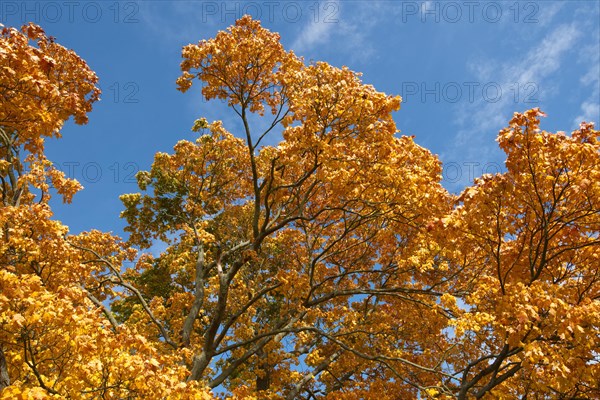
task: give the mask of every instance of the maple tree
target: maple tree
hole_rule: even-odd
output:
[[[506,155],[507,173],[483,176],[460,194],[453,212],[436,223],[435,229],[443,236],[441,258],[449,261],[460,275],[450,291],[461,301],[451,322],[453,336],[449,342],[453,347],[444,358],[454,374],[441,381],[439,393],[458,394],[457,398],[482,397],[488,392],[497,398],[595,398],[600,391],[600,206],[600,133],[590,123],[584,123],[568,137],[564,132],[552,134],[539,129],[541,110],[533,109],[522,114],[516,113],[507,128],[500,131],[497,141]]]
[[[401,98],[384,94],[361,81],[358,73],[322,62],[308,63],[283,47],[278,36],[247,15],[213,38],[184,47],[178,88],[185,93],[201,80],[203,97],[224,101],[239,121],[228,129],[221,121],[196,120],[192,129],[199,134],[195,141],[178,141],[171,154],[157,153],[151,168],[136,175],[140,192],[122,195],[128,241],[97,230],[69,236],[67,227],[54,220],[47,200],[55,192],[68,202],[81,186],[58,171],[44,155],[44,138],[60,136],[60,128],[69,117],[82,124],[99,95],[96,76],[76,54],[55,43],[37,26],[3,30],[0,50],[2,210],[0,214],[0,398],[128,398],[333,399],[594,397],[600,380],[600,267],[598,247],[600,243],[600,135],[588,122],[570,135],[539,131],[539,109],[517,114],[497,138],[507,157],[505,173],[480,177],[459,196],[450,195],[441,185],[441,163],[435,155],[398,132],[391,114],[399,109]],[[165,250],[153,255],[153,245]]]
[[[223,385],[232,395],[242,398],[259,391],[261,398],[297,398],[313,394],[346,392],[354,398],[390,383],[391,377],[401,377],[412,356],[402,347],[432,340],[436,325],[443,326],[444,317],[437,312],[433,283],[417,277],[421,272],[417,261],[400,265],[398,260],[413,257],[427,258],[423,243],[425,222],[446,210],[451,202],[440,184],[441,168],[439,160],[408,137],[399,138],[391,113],[399,108],[400,97],[388,96],[361,82],[356,72],[322,63],[307,64],[279,44],[279,36],[262,28],[258,22],[246,16],[227,32],[221,32],[213,39],[184,47],[180,89],[186,92],[197,78],[205,82],[202,92],[207,99],[222,98],[239,117],[244,139],[236,138],[219,122],[196,121],[195,128],[201,134],[196,142],[179,141],[172,154],[157,153],[151,170],[137,175],[141,193],[122,196],[131,244],[146,248],[159,239],[168,246],[159,257],[145,257],[126,275],[133,282],[151,281],[154,273],[171,288],[167,292],[145,285],[151,314],[123,307],[128,321],[135,321],[148,335],[189,352],[190,380],[201,380],[213,389]],[[417,325],[399,331],[387,315],[393,308],[399,313],[422,313],[432,324],[432,334],[417,335]],[[251,112],[268,121],[261,131],[251,123]],[[283,139],[276,147],[263,144],[265,138],[279,133]],[[159,321],[159,329],[148,322]]]
[[[170,358],[157,352],[151,343],[133,329],[117,325],[103,303],[109,301],[118,285],[119,272],[110,270],[96,258],[105,256],[117,264],[134,256],[134,251],[123,246],[116,237],[96,231],[69,236],[67,227],[54,220],[48,202],[52,191],[68,202],[81,187],[77,181],[65,177],[44,155],[44,139],[50,137],[60,137],[60,129],[71,116],[77,124],[87,123],[87,114],[99,96],[96,74],[74,52],[59,45],[38,26],[30,24],[19,30],[4,27],[0,41],[0,177],[2,201],[0,215],[0,397],[4,399],[79,398],[194,397],[210,396],[196,385],[181,383],[187,372]]]

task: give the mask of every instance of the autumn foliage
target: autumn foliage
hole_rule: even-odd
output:
[[[60,46],[35,25],[3,30],[0,45],[0,175],[3,205],[0,214],[0,397],[8,399],[51,398],[348,399],[595,398],[600,390],[600,133],[588,122],[570,135],[540,131],[540,109],[517,113],[496,140],[506,155],[506,173],[479,177],[457,197],[441,186],[442,165],[436,156],[398,132],[392,116],[402,101],[363,83],[358,73],[321,62],[308,63],[281,45],[280,38],[246,15],[214,38],[184,47],[178,89],[185,93],[201,83],[204,98],[224,101],[239,122],[231,126],[198,118],[191,129],[199,134],[195,141],[178,141],[171,154],[157,153],[151,168],[136,175],[140,192],[121,196],[128,240],[98,231],[73,234],[53,216],[47,200],[54,192],[68,201],[81,186],[58,171],[44,155],[44,139],[60,136],[60,127],[71,117],[83,124],[99,94],[96,75],[75,53]],[[165,249],[156,256],[150,250],[158,244]]]

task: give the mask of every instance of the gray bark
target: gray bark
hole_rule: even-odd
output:
[[[10,377],[9,377],[7,365],[6,360],[4,353],[2,349],[0,349],[0,390],[1,390],[10,385]]]

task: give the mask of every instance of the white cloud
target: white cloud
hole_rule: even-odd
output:
[[[327,21],[324,19],[312,19],[300,33],[300,34],[293,43],[291,47],[297,52],[301,52],[309,50],[313,47],[320,44],[327,43],[330,39],[331,33],[335,26],[339,22]]]
[[[561,9],[565,6],[565,2],[557,1],[548,1],[541,3],[523,3],[521,11],[521,18],[534,18],[540,26],[546,26],[550,24]],[[531,8],[535,6],[538,8]]]
[[[588,98],[580,104],[581,114],[576,117],[573,122],[573,129],[576,129],[582,121],[600,123],[600,38],[600,34],[596,33],[595,36],[594,44],[584,47],[579,54],[579,63],[587,66],[587,72],[580,78],[580,82],[585,88],[589,88],[591,92]]]
[[[483,100],[460,104],[460,108],[456,116],[456,122],[462,127],[456,135],[452,147],[442,154],[442,160],[458,162],[474,162],[481,166],[491,163],[501,165],[503,157],[495,144],[491,139],[501,127],[505,126],[515,110],[521,112],[528,108],[539,106],[542,99],[551,98],[550,94],[556,90],[555,86],[561,66],[567,61],[567,57],[575,47],[582,34],[575,25],[564,24],[558,26],[522,55],[516,54],[509,59],[490,59],[476,63],[467,62],[467,66],[473,73],[480,84],[478,91],[487,83],[495,84],[502,89],[502,96],[496,101]],[[456,188],[469,184],[468,177],[464,176],[462,180],[456,183]],[[595,105],[586,103],[584,114],[592,109]]]
[[[374,52],[373,44],[368,36],[383,14],[388,12],[382,3],[376,1],[345,3],[337,0],[326,3],[329,13],[329,18],[325,18],[322,14],[320,19],[314,19],[306,24],[290,47],[300,55],[306,55],[311,56],[315,51],[325,49],[321,55],[324,53],[329,55],[337,53],[341,53],[353,62],[372,56]]]
[[[531,50],[522,62],[510,66],[505,64],[506,72],[505,76],[512,82],[535,82],[544,79],[557,70],[561,63],[561,59],[565,52],[572,48],[576,40],[581,34],[575,26],[571,25],[561,25],[547,36],[538,47]]]
[[[600,111],[600,103],[591,101],[584,101],[581,105],[581,109],[582,113],[575,118],[573,122],[574,126],[578,127],[580,123],[584,121],[587,122],[593,122],[597,123],[599,119]]]
[[[477,80],[483,85],[489,83],[497,85],[501,88],[502,94],[498,101],[487,101],[482,104],[478,102],[466,104],[457,117],[458,123],[470,125],[458,133],[456,143],[462,152],[463,147],[473,148],[472,142],[485,133],[505,122],[506,116],[510,109],[518,105],[539,100],[541,93],[547,94],[553,90],[553,84],[549,78],[558,71],[565,56],[574,46],[581,33],[574,25],[560,25],[546,36],[540,43],[529,50],[524,57],[515,57],[507,61],[490,60],[475,66],[470,62],[470,69],[476,73]],[[477,153],[481,153],[482,149],[476,149]]]

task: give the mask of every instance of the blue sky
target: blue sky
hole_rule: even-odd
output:
[[[362,72],[364,81],[389,94],[401,94],[405,100],[395,119],[402,134],[415,135],[417,142],[438,154],[444,163],[444,185],[455,193],[483,172],[495,173],[503,169],[503,157],[494,140],[499,129],[506,125],[513,112],[540,106],[548,115],[541,124],[545,130],[574,130],[580,121],[600,121],[600,1],[188,1],[61,1],[27,2],[0,0],[0,23],[14,27],[30,21],[38,23],[61,44],[78,52],[99,75],[103,96],[95,106],[87,126],[65,125],[62,139],[48,141],[48,156],[85,187],[69,206],[53,203],[55,213],[74,233],[94,228],[122,234],[123,222],[118,217],[122,208],[118,195],[136,191],[134,173],[148,168],[156,151],[169,151],[178,140],[196,138],[190,128],[196,118],[220,119],[236,134],[232,116],[220,103],[207,103],[200,97],[198,85],[184,95],[174,88],[179,69],[181,46],[214,36],[246,12],[261,20],[266,27],[281,34],[284,46],[309,60],[321,60]]]

